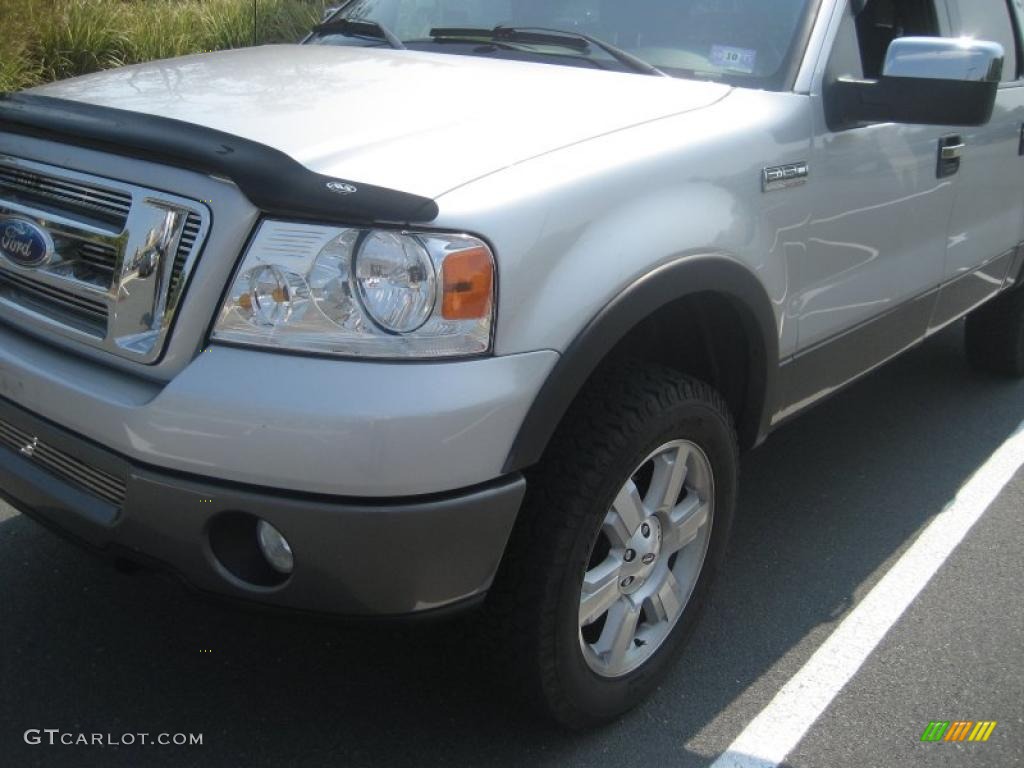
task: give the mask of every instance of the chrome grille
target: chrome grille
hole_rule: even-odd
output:
[[[78,183],[42,173],[0,165],[0,197],[31,203],[41,203],[48,206],[55,206],[58,210],[75,213],[89,217],[98,217],[122,229],[127,220],[132,204],[132,195],[91,184]]]
[[[0,252],[0,317],[72,338],[77,341],[147,365],[158,361],[190,275],[209,231],[210,213],[204,204],[165,193],[0,154],[0,222],[11,221],[52,241],[45,258],[36,266],[24,266]]]
[[[0,418],[0,445],[4,445],[57,477],[78,487],[93,495],[118,507],[123,506],[126,493],[126,482],[124,478],[115,476],[94,467],[40,440]]]

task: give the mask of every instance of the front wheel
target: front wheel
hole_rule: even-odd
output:
[[[591,551],[581,587],[579,603],[579,641],[584,660],[593,672],[606,679],[620,678],[637,669],[658,652],[676,626],[698,582],[706,557],[714,523],[714,474],[702,447],[688,440],[675,440],[656,449],[630,474],[609,509]]]
[[[572,727],[587,727],[612,719],[637,704],[656,687],[695,624],[715,571],[722,558],[735,507],[738,463],[735,431],[725,402],[709,385],[666,368],[638,365],[599,376],[577,401],[538,468],[529,477],[525,503],[491,595],[490,611],[518,678],[556,720]]]

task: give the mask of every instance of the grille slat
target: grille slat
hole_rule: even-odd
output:
[[[31,290],[50,300],[65,304],[70,308],[77,309],[105,319],[108,313],[105,304],[101,301],[94,301],[58,288],[38,282],[29,280],[17,275],[6,273],[0,273],[0,281],[8,282],[24,290]]]
[[[78,259],[93,269],[102,272],[105,279],[105,288],[112,285],[117,257],[116,251],[110,247],[99,244],[82,242],[76,246],[75,253]]]
[[[182,276],[189,256],[195,246],[201,226],[201,218],[193,212],[188,214],[173,264],[169,290],[169,295],[174,296],[180,287]]]
[[[82,215],[91,216],[99,215],[111,223],[123,228],[131,208],[132,199],[130,194],[105,189],[101,187],[82,184],[37,173],[0,166],[0,192],[11,193],[17,196],[48,203],[58,203],[61,207]]]
[[[100,338],[106,334],[109,313],[105,305],[54,287],[30,280],[8,273],[0,272],[0,297],[8,299],[18,304],[75,327],[79,330]]]
[[[116,481],[108,475],[85,464],[80,461],[58,451],[43,443],[38,443],[34,450],[34,456],[38,457],[40,461],[44,462],[69,474],[74,474],[95,487],[116,486]]]
[[[36,194],[68,199],[92,207],[106,209],[112,214],[119,213],[126,214],[130,208],[130,197],[117,193],[107,193],[99,188],[81,185],[23,172],[4,172],[0,169],[0,183],[12,189],[30,194]]]
[[[84,486],[88,489],[102,492],[104,498],[118,504],[123,503],[124,493],[124,482],[48,445],[37,438],[4,422],[0,422],[0,441],[5,443],[20,454],[44,466],[65,478],[76,480],[76,484]]]
[[[0,445],[3,445],[57,477],[119,508],[123,506],[126,494],[126,483],[124,478],[118,477],[92,466],[64,452],[5,421],[0,418]]]

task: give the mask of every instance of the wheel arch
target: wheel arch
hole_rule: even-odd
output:
[[[684,257],[660,267],[637,280],[612,300],[590,321],[565,350],[535,399],[522,424],[505,463],[505,472],[522,470],[537,463],[572,403],[599,366],[626,340],[647,321],[674,307],[686,307],[698,301],[713,299],[719,306],[731,308],[742,332],[746,347],[744,357],[746,372],[741,395],[733,405],[741,447],[750,448],[760,443],[768,432],[771,405],[775,402],[779,354],[778,333],[773,304],[760,280],[743,264],[725,254],[703,254]],[[702,342],[711,341],[714,330],[701,326]]]

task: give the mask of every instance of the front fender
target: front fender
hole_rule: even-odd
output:
[[[770,405],[776,398],[778,346],[772,303],[760,282],[744,265],[721,253],[685,257],[656,269],[635,282],[601,310],[568,347],[550,374],[524,420],[504,467],[506,472],[518,471],[538,462],[559,423],[583,386],[609,351],[643,320],[672,302],[695,294],[713,292],[730,300],[742,321],[751,349],[750,374],[746,407],[738,425],[741,443],[750,446],[757,444],[767,434]]]
[[[763,436],[765,403],[772,403],[778,359],[793,352],[798,327],[786,317],[814,192],[809,184],[769,197],[761,185],[764,169],[810,157],[811,114],[808,99],[799,96],[738,89],[713,106],[606,135],[510,167],[440,196],[438,226],[485,234],[496,250],[499,278],[499,307],[495,351],[498,356],[542,349],[558,351],[564,358],[539,395],[512,449],[505,468],[520,468],[536,461],[570,402],[603,357],[635,324],[673,300],[710,290],[726,297],[739,311],[756,354],[754,390],[757,402],[744,408],[738,425],[745,445],[755,444]]]

